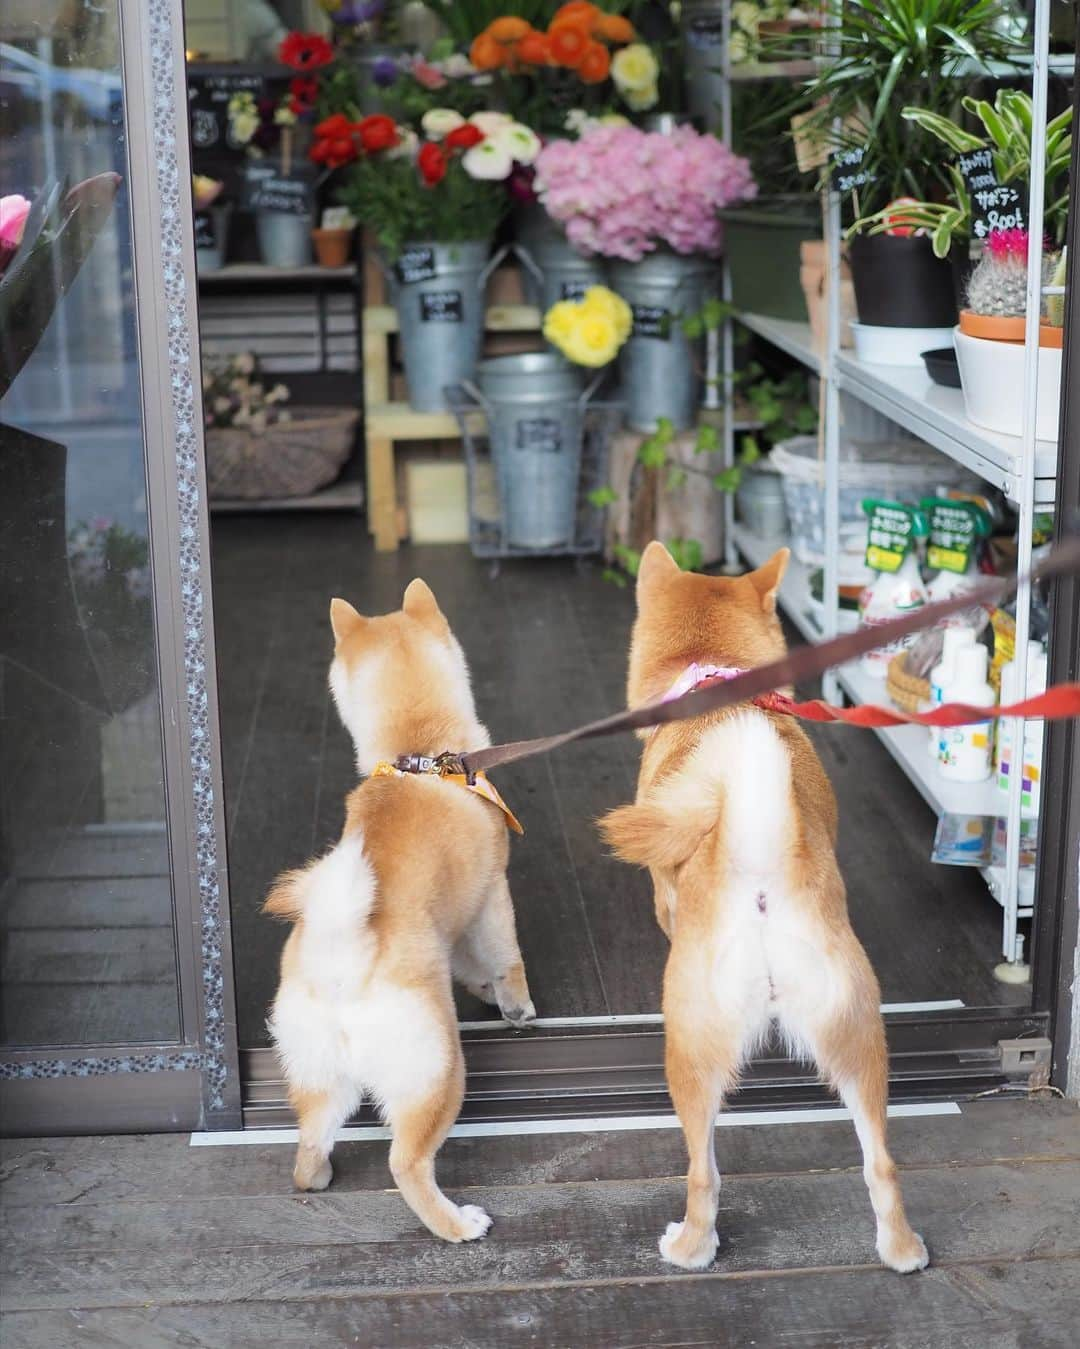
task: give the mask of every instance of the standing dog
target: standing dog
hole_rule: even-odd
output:
[[[601,821],[601,830],[620,858],[651,869],[658,922],[671,941],[663,990],[668,1084],[689,1148],[688,1195],[684,1222],[670,1224],[659,1245],[664,1259],[687,1269],[704,1268],[715,1257],[719,1179],[714,1150],[714,1125],[724,1094],[735,1086],[742,1064],[775,1026],[796,1053],[815,1062],[852,1111],[877,1226],[877,1251],[884,1264],[902,1273],[922,1269],[929,1261],[923,1241],[909,1226],[886,1138],[887,1058],[876,977],[849,923],[843,883],[834,852],[838,814],[829,781],[807,737],[792,718],[746,706],[656,728],[645,740],[636,803],[614,810]],[[725,578],[682,573],[661,543],[652,542],[643,555],[637,583],[638,614],[631,643],[628,688],[630,706],[686,690],[701,680],[772,662],[785,652],[775,599],[789,556],[786,548],[749,576]]]
[[[266,911],[295,923],[282,954],[281,979],[269,1023],[300,1126],[293,1181],[300,1190],[322,1190],[330,1183],[334,1134],[368,1093],[391,1126],[390,1169],[406,1202],[435,1235],[453,1243],[482,1237],[492,1221],[480,1207],[452,1203],[435,1183],[434,1158],[462,1105],[465,1073],[451,984],[454,976],[518,1026],[535,1018],[522,963],[507,878],[507,818],[497,806],[462,786],[435,777],[382,770],[349,793],[344,831],[338,844],[321,859],[279,878],[265,903]],[[464,656],[427,584],[417,578],[407,587],[401,612],[366,619],[341,598],[330,603],[336,647],[329,680],[339,712],[354,741],[358,771],[365,775],[403,755],[433,755],[488,746],[490,739],[477,718]]]

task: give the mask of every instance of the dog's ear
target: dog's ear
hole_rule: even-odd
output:
[[[402,607],[405,614],[420,623],[436,636],[443,637],[449,633],[449,626],[439,607],[433,592],[423,579],[415,578],[405,590]]]
[[[654,540],[646,546],[641,558],[637,575],[636,593],[639,606],[647,593],[666,578],[679,572],[679,567],[664,544],[658,540]]]
[[[348,636],[359,629],[366,621],[350,603],[343,599],[335,597],[331,599],[330,610],[330,620],[335,639],[335,645],[339,647]]]
[[[774,613],[776,609],[776,598],[778,590],[785,574],[790,556],[790,550],[785,547],[780,549],[765,563],[747,576],[760,597],[762,609],[768,613]]]

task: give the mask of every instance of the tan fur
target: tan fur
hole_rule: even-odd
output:
[[[321,1189],[330,1183],[333,1135],[366,1092],[376,1097],[392,1129],[391,1170],[404,1198],[433,1233],[452,1242],[483,1236],[491,1220],[473,1205],[460,1208],[443,1195],[434,1177],[434,1157],[462,1106],[465,1073],[451,988],[455,976],[517,1026],[535,1018],[520,953],[507,877],[508,835],[503,815],[495,807],[458,786],[428,776],[371,777],[349,793],[340,850],[351,842],[361,860],[354,921],[348,905],[319,890],[325,859],[280,876],[266,901],[265,911],[295,923],[282,954],[280,983],[271,1021],[301,1133],[293,1176],[299,1189]],[[342,716],[385,756],[474,748],[487,736],[475,715],[463,659],[432,592],[417,579],[407,588],[400,612],[365,618],[343,599],[332,600],[330,616],[336,646],[331,680]],[[317,1025],[350,1026],[359,1015],[370,1030],[358,1040],[358,1076],[338,1066],[333,1045],[305,1042],[305,1014]],[[352,678],[360,667],[374,670],[373,683],[364,683],[365,707],[351,708]],[[343,941],[355,943],[358,959],[342,976],[340,965]],[[374,752],[357,742],[358,756]]]
[[[744,708],[664,726],[646,734],[636,802],[607,814],[599,828],[618,856],[651,869],[659,924],[671,940],[663,993],[668,1083],[690,1149],[686,1219],[671,1226],[660,1244],[664,1257],[687,1268],[701,1268],[713,1258],[719,1177],[714,1156],[714,1118],[763,1026],[773,1022],[811,1057],[853,1110],[864,1154],[864,1171],[878,1225],[878,1250],[884,1262],[903,1273],[926,1265],[925,1246],[908,1225],[886,1139],[887,1057],[877,981],[849,922],[844,887],[834,854],[838,814],[829,781],[808,739],[795,720]],[[663,545],[653,542],[643,555],[637,586],[638,612],[629,655],[628,700],[632,706],[660,697],[694,661],[746,669],[778,658],[785,648],[775,598],[789,556],[785,548],[749,576],[726,578],[681,573]],[[741,742],[763,745],[783,772],[759,822],[763,839],[774,826],[782,834],[767,855],[735,857],[725,823],[738,817],[738,798],[768,766],[717,763],[714,747]],[[759,996],[739,983],[740,969],[722,962],[738,945],[761,963],[769,991]]]

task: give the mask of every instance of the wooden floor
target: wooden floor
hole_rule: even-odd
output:
[[[479,710],[496,740],[537,735],[612,711],[622,704],[633,597],[603,579],[599,568],[555,559],[505,564],[497,578],[464,547],[404,548],[395,554],[374,554],[359,516],[285,515],[212,518],[214,593],[233,929],[241,1044],[262,1044],[284,931],[257,912],[276,872],[301,863],[338,837],[344,796],[355,782],[351,748],[328,695],[329,598],[343,594],[365,612],[384,612],[399,605],[403,587],[417,573],[431,582],[470,660]],[[657,1010],[663,952],[645,876],[607,857],[592,826],[599,813],[632,797],[637,761],[637,742],[626,736],[594,741],[503,770],[498,783],[528,831],[512,848],[511,874],[522,944],[538,1012],[548,1016],[621,1014]],[[812,731],[841,800],[840,855],[856,929],[870,952],[888,1002],[957,998],[978,1007],[1029,1000],[1030,989],[998,985],[990,973],[999,956],[1000,912],[977,873],[929,862],[935,820],[872,734],[835,727]],[[488,1016],[486,1008],[461,1002],[465,1016]]]
[[[880,1268],[873,1253],[873,1225],[852,1129],[842,1123],[734,1127],[716,1132],[722,1172],[718,1260],[703,1274],[682,1274],[661,1263],[655,1245],[667,1222],[682,1215],[684,1151],[678,1131],[451,1140],[439,1158],[441,1181],[454,1198],[483,1205],[495,1219],[487,1240],[461,1247],[442,1245],[424,1231],[389,1184],[385,1143],[339,1144],[335,1182],[322,1196],[290,1193],[291,1147],[263,1145],[191,1149],[186,1135],[9,1141],[0,1145],[3,1269],[0,1338],[6,1349],[65,1349],[69,1346],[241,1348],[260,1345],[512,1349],[517,1345],[609,1349],[625,1346],[834,1346],[900,1349],[1075,1349],[1080,1316],[1080,1116],[1074,1103],[998,1099],[965,1104],[961,1116],[894,1120],[890,1131],[910,1216],[931,1250],[932,1268],[907,1279]]]

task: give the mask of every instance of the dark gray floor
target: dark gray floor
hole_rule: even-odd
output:
[[[961,1116],[893,1120],[890,1133],[910,1218],[931,1250],[932,1268],[906,1279],[880,1268],[873,1253],[873,1224],[852,1129],[842,1122],[719,1128],[716,1147],[722,1171],[717,1262],[702,1274],[683,1274],[662,1263],[655,1246],[665,1224],[683,1213],[685,1152],[675,1130],[450,1140],[439,1157],[440,1179],[455,1199],[485,1206],[495,1221],[487,1240],[456,1248],[438,1242],[424,1231],[389,1184],[385,1143],[339,1144],[334,1184],[324,1195],[290,1192],[291,1147],[267,1145],[191,1149],[186,1136],[43,1139],[0,1143],[0,1214],[3,1224],[0,1338],[6,1349],[56,1349],[79,1345],[129,1349],[360,1346],[366,1349],[628,1348],[632,1346],[797,1346],[808,1349],[1075,1349],[1080,1316],[1080,1117],[1075,1104],[1045,1100],[965,1103]]]
[[[326,678],[331,646],[327,605],[336,593],[371,613],[396,608],[407,581],[421,574],[431,583],[470,659],[478,707],[496,740],[542,734],[616,709],[622,702],[633,595],[604,580],[598,567],[548,559],[506,564],[496,578],[463,547],[404,548],[395,555],[375,555],[361,519],[342,515],[215,516],[212,525],[215,611],[233,924],[241,1044],[265,1044],[264,1016],[274,990],[283,929],[257,913],[275,873],[301,863],[338,836],[344,796],[355,782],[350,745],[328,696]],[[525,825],[527,835],[513,844],[511,870],[521,941],[540,1015],[596,1015],[657,1010],[664,949],[644,876],[606,856],[592,825],[598,814],[632,797],[638,748],[630,736],[589,743],[505,769],[498,776],[500,788]],[[841,854],[855,927],[871,953],[887,1002],[958,998],[973,1006],[1028,1000],[1029,990],[1000,986],[990,974],[999,957],[1000,911],[977,874],[928,862],[934,824],[931,813],[871,733],[843,728],[812,730],[841,802]],[[467,1016],[485,1015],[481,1007],[461,1004]]]

